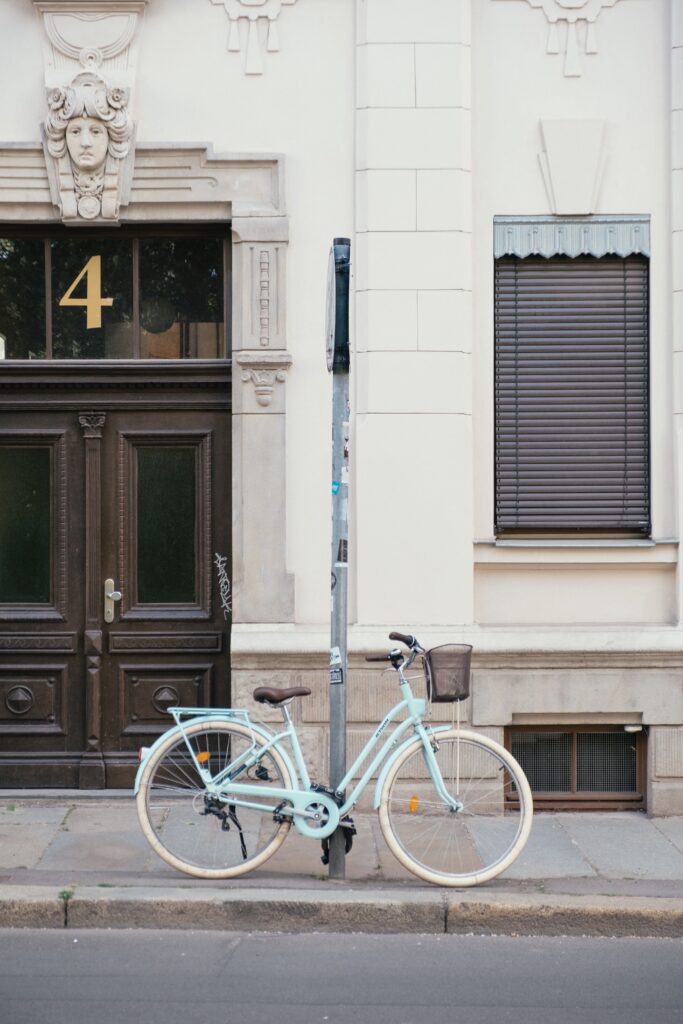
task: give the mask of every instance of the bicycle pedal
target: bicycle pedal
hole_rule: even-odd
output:
[[[358,834],[353,819],[349,816],[347,816],[340,821],[340,827],[344,828],[345,852],[347,855],[351,850],[353,846],[353,837]]]

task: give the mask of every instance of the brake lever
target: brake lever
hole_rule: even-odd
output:
[[[384,655],[366,656],[365,660],[368,662],[378,662],[389,661],[394,665],[398,660],[405,661],[405,658],[402,651],[398,648],[394,648],[389,653]]]

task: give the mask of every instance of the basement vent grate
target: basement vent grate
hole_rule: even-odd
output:
[[[508,747],[524,770],[535,797],[540,797],[542,804],[557,806],[586,806],[599,801],[602,806],[642,803],[642,776],[644,733],[627,733],[622,727],[583,729],[539,729],[518,727],[508,730]]]

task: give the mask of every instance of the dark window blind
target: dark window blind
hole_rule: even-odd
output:
[[[557,257],[502,257],[495,263],[495,531],[649,533],[648,259],[641,257]]]

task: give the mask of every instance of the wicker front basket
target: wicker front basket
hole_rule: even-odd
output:
[[[462,701],[470,695],[470,665],[472,646],[463,644],[450,644],[433,648],[425,654],[423,660],[426,679],[428,700],[436,703]]]

